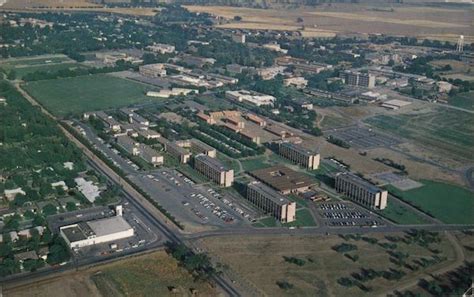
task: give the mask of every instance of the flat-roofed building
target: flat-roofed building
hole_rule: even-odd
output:
[[[136,113],[133,109],[129,108],[123,108],[119,110],[128,117],[129,121],[129,123],[134,124],[145,126],[149,126],[149,124],[150,124],[148,120],[142,116]]]
[[[244,90],[237,90],[235,91],[226,91],[225,94],[228,99],[240,102],[246,102],[257,106],[268,105],[273,105],[273,104],[276,99],[274,96],[264,94],[252,91]]]
[[[196,115],[199,119],[205,122],[210,125],[216,124],[216,120],[212,117],[201,112],[198,112]]]
[[[287,223],[292,222],[296,219],[296,203],[289,201],[286,197],[260,182],[256,181],[247,184],[247,193],[246,198],[258,208],[264,212],[273,216],[281,222]]]
[[[151,77],[162,77],[166,76],[167,72],[166,71],[165,65],[160,63],[156,63],[158,64],[151,64],[143,65],[139,67],[139,73],[144,76]]]
[[[229,130],[235,133],[240,133],[242,130],[243,129],[235,125],[228,123],[226,123],[222,126]]]
[[[357,203],[361,204],[372,209],[379,209],[383,210],[387,205],[388,195],[388,191],[383,190],[362,178],[352,173],[344,172],[336,175],[335,180],[335,187],[337,192],[342,193],[353,201]]]
[[[200,154],[204,154],[212,158],[216,157],[217,153],[216,149],[214,147],[210,146],[203,142],[197,139],[189,139],[191,140],[187,140],[175,141],[176,145],[181,146],[179,147],[189,148],[196,153]]]
[[[181,147],[175,143],[170,141],[163,137],[161,137],[157,139],[164,147],[166,152],[167,152],[173,157],[179,160],[183,164],[188,162],[189,161],[191,157],[191,153]]]
[[[234,178],[234,173],[232,169],[229,169],[216,159],[208,156],[204,154],[200,154],[195,157],[194,162],[194,168],[199,172],[214,182],[221,186],[225,187],[229,187],[232,185]]]
[[[281,165],[277,165],[272,167],[260,169],[249,172],[249,174],[282,194],[286,195],[286,194],[303,192],[309,190],[312,185],[314,185],[315,181],[307,175],[299,172],[294,171],[287,167]]]
[[[98,118],[104,122],[106,126],[106,128],[112,131],[116,132],[121,130],[121,126],[119,122],[115,120],[112,116],[107,115],[105,112],[101,111],[94,113],[94,116]]]
[[[363,87],[368,88],[374,88],[375,86],[376,76],[370,73],[366,72],[362,72],[349,70],[346,70],[340,73],[340,77],[344,79],[345,83],[345,84]]]
[[[263,129],[269,132],[282,138],[290,137],[294,135],[293,133],[289,131],[285,128],[279,125],[275,124],[270,124],[268,125]]]
[[[140,157],[146,161],[154,166],[158,166],[163,164],[164,162],[164,157],[158,152],[151,147],[147,145],[143,144],[140,144],[139,149],[139,153]]]
[[[289,160],[303,167],[311,170],[315,170],[319,167],[320,159],[320,154],[313,151],[307,149],[300,145],[289,142],[279,142],[279,154]]]
[[[267,123],[266,122],[265,120],[261,118],[256,115],[249,113],[245,115],[247,119],[248,120],[260,126],[261,127],[265,127]]]
[[[261,143],[260,138],[259,136],[252,132],[247,130],[242,130],[241,132],[240,130],[240,135],[244,138],[253,142],[257,144],[259,144]]]
[[[139,143],[137,142],[127,135],[121,135],[116,137],[116,141],[118,145],[119,145],[124,149],[130,154],[134,156],[135,156],[139,155],[140,151],[139,150]]]
[[[66,226],[60,227],[60,234],[71,249],[75,249],[102,243],[114,241],[134,236],[134,230],[122,216],[116,216],[108,218],[93,221],[83,222]]]
[[[146,47],[146,49],[155,53],[165,54],[168,53],[173,53],[175,50],[175,46],[164,44],[156,43],[158,44],[151,45]]]
[[[229,116],[224,119],[225,121],[226,122],[236,126],[239,128],[245,128],[245,122],[239,118],[237,117]]]
[[[299,89],[302,89],[306,87],[308,83],[308,79],[307,81],[304,77],[292,77],[284,79],[284,85],[287,86],[292,86]]]
[[[153,130],[149,130],[137,129],[135,130],[137,134],[137,135],[149,140],[150,139],[156,139],[161,137],[161,134]]]

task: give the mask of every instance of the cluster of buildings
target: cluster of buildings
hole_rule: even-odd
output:
[[[133,156],[138,156],[147,162],[154,166],[158,166],[164,164],[164,157],[158,152],[150,146],[145,144],[140,143],[136,141],[127,135],[121,135],[116,137],[116,141],[118,145],[124,149],[127,153]]]

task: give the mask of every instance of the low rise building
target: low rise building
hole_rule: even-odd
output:
[[[267,80],[274,79],[277,75],[282,74],[283,74],[286,68],[287,67],[281,66],[274,66],[276,67],[271,67],[261,68],[257,69],[257,73],[263,80]]]
[[[175,143],[170,141],[163,137],[161,137],[157,139],[164,147],[166,152],[170,154],[173,157],[179,160],[180,163],[188,163],[191,157],[191,153],[179,146]]]
[[[194,167],[197,171],[205,176],[217,184],[224,187],[229,187],[232,185],[234,178],[234,173],[232,169],[229,169],[216,159],[203,154],[198,154],[194,159]]]
[[[265,126],[264,130],[265,130],[283,139],[289,137],[293,136],[294,134],[287,129],[279,125],[275,124],[269,124]]]
[[[136,113],[133,109],[127,108],[123,108],[119,110],[128,117],[129,121],[129,123],[144,126],[149,126],[149,124],[150,124],[148,120],[142,116]]]
[[[60,227],[60,234],[71,249],[76,249],[84,247],[113,241],[131,237],[134,236],[134,230],[126,220],[121,215],[98,220],[79,223]]]
[[[117,144],[121,146],[125,151],[131,155],[135,156],[139,155],[139,143],[127,135],[121,135],[116,137],[116,140]]]
[[[240,135],[244,138],[253,142],[257,144],[260,144],[260,137],[254,133],[250,131],[246,130],[242,130],[241,132],[240,130]]]
[[[97,198],[99,197],[101,192],[98,186],[96,185],[91,181],[87,181],[83,178],[82,177],[78,177],[74,179],[74,180],[77,185],[77,189],[82,193],[89,202],[94,203]],[[58,205],[57,210],[59,207]]]
[[[261,118],[256,115],[249,113],[244,116],[250,121],[260,126],[261,127],[265,127],[266,125],[267,124],[265,120]]]
[[[276,43],[267,43],[269,44],[265,44],[261,47],[268,49],[272,51],[281,52],[279,53],[287,54],[288,52],[288,50],[286,49],[282,49],[280,45]]]
[[[350,70],[346,70],[340,73],[340,77],[344,80],[345,84],[362,87],[369,88],[374,88],[375,86],[376,76],[368,72],[362,72]]]
[[[146,50],[156,53],[162,54],[173,53],[175,52],[175,47],[171,45],[158,43],[157,44],[151,45],[146,47]]]
[[[157,92],[155,91],[148,91],[146,94],[147,96],[152,97],[164,98],[168,98],[172,96],[185,96],[189,94],[197,94],[199,90],[194,89],[180,88],[173,88],[171,89],[163,89]]]
[[[151,64],[143,65],[139,67],[139,73],[144,76],[151,77],[162,77],[166,76],[167,73],[164,64],[158,63],[160,64]]]
[[[210,125],[216,124],[216,120],[212,117],[203,113],[204,112],[198,112],[196,115],[199,119],[205,122]]]
[[[147,145],[144,144],[140,144],[139,149],[139,154],[142,159],[156,167],[157,166],[162,165],[164,162],[164,157],[151,147]]]
[[[252,91],[244,90],[237,90],[235,91],[226,91],[226,98],[236,101],[249,103],[257,106],[268,105],[273,105],[276,99],[274,96],[264,94]]]
[[[216,157],[217,153],[216,149],[197,139],[192,139],[188,140],[183,140],[174,142],[178,145],[178,146],[191,149],[192,151],[198,154],[204,154],[212,158]]]
[[[246,34],[242,33],[237,33],[232,35],[232,40],[237,43],[242,43],[243,45],[246,41]]]
[[[249,174],[284,195],[292,193],[298,193],[308,191],[315,182],[312,178],[305,174],[291,170],[290,168],[281,165],[277,165],[272,167],[260,169],[249,172]]]
[[[279,142],[279,154],[289,160],[305,168],[312,170],[318,169],[320,161],[320,154],[312,151],[305,148],[300,145],[289,142]]]
[[[116,132],[121,130],[121,126],[119,122],[115,120],[112,116],[107,115],[105,112],[101,111],[94,113],[93,115],[103,121],[106,126],[107,129],[112,131]]]
[[[271,215],[277,219],[281,222],[286,223],[293,222],[296,218],[296,203],[289,201],[286,197],[275,191],[269,187],[258,181],[254,181],[247,185],[247,191],[246,198],[252,203],[259,209],[266,213]]]
[[[335,185],[336,191],[343,194],[355,202],[363,205],[372,209],[378,209],[383,210],[387,206],[388,192],[377,187],[369,182],[358,176],[347,172],[336,174],[335,181]]]
[[[291,86],[300,89],[305,89],[308,83],[308,80],[307,80],[303,77],[290,77],[283,80],[285,86]]]

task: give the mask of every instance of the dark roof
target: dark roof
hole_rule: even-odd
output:
[[[307,175],[293,170],[284,166],[279,165],[271,167],[257,170],[249,172],[249,174],[266,184],[275,189],[282,192],[284,191],[293,190],[301,188],[310,186],[314,184],[314,180]]]

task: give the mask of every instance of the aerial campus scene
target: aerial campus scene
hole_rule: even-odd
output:
[[[473,296],[474,231],[474,0],[95,0],[0,0],[0,296],[78,297],[141,296]]]

